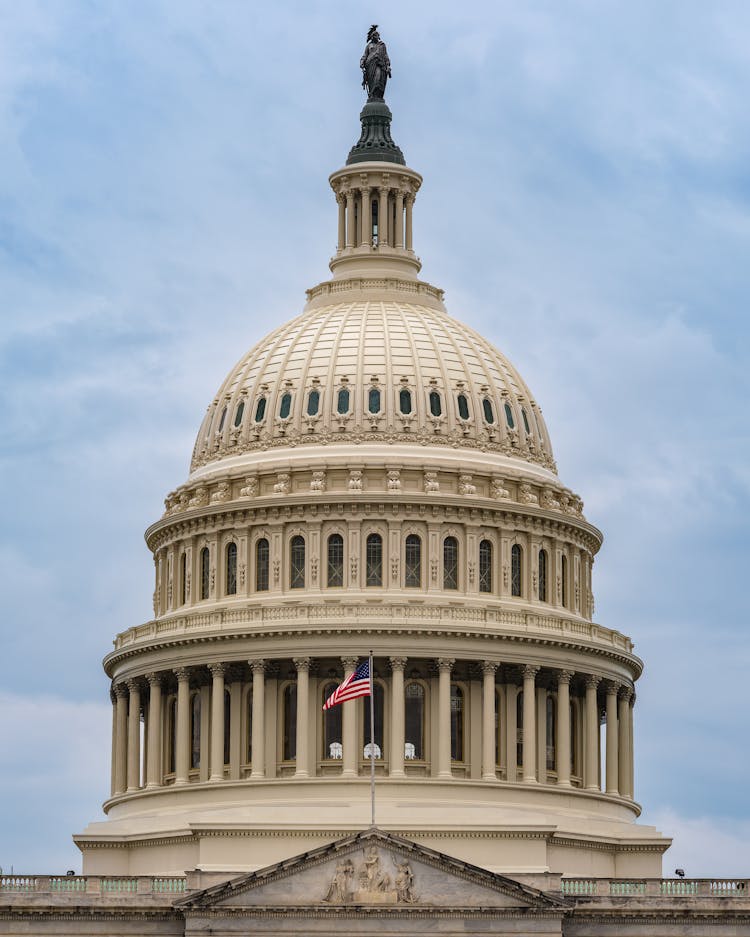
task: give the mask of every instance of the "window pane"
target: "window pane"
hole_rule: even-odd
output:
[[[462,688],[455,684],[451,684],[451,697],[450,701],[451,717],[451,759],[455,761],[463,761],[464,757],[464,701]]]
[[[506,402],[504,406],[506,421],[509,428],[513,429],[515,424],[513,415],[512,410],[510,404]]]
[[[191,768],[196,769],[200,767],[200,734],[201,712],[201,702],[199,692],[192,695],[191,706]]]
[[[380,535],[376,534],[371,534],[367,537],[366,544],[366,586],[383,586],[383,558],[382,539]]]
[[[520,545],[516,544],[512,546],[511,555],[511,592],[512,596],[521,596],[522,576],[522,550]]]
[[[492,593],[492,542],[485,540],[481,540],[479,548],[479,592]]]
[[[517,761],[517,765],[520,769],[523,764],[523,692],[522,690],[517,693],[516,715],[517,735],[516,755]]]
[[[469,411],[467,398],[464,394],[460,394],[457,399],[459,416],[465,420],[469,419]]]
[[[176,769],[176,699],[170,701],[168,712],[168,765],[167,769],[169,773],[174,773]]]
[[[322,759],[330,759],[339,760],[343,758],[342,734],[342,705],[337,705],[323,712],[323,746]],[[324,686],[322,694],[321,707],[339,685],[335,683],[329,683]]]
[[[338,392],[337,410],[339,414],[345,414],[349,412],[350,393],[348,389],[342,387]]]
[[[294,760],[296,756],[296,729],[297,707],[297,689],[296,684],[288,684],[283,691],[283,760],[287,761]]]
[[[545,602],[547,601],[547,552],[543,549],[539,551],[538,563],[539,562],[538,578],[539,588],[539,600]]]
[[[286,419],[290,414],[292,398],[290,393],[286,393],[282,396],[280,405],[279,416],[282,419]]]
[[[266,399],[267,398],[263,397],[258,400],[256,407],[255,416],[255,422],[261,422],[264,418],[266,407]]]
[[[337,533],[328,537],[327,566],[327,585],[330,587],[342,587],[344,584],[343,570],[344,566],[344,550],[343,537]]]
[[[200,557],[201,567],[201,599],[203,600],[208,599],[209,595],[210,573],[210,569],[209,565],[210,561],[209,556],[209,549],[205,546],[201,551]]]
[[[494,414],[491,402],[488,398],[484,398],[482,402],[484,417],[485,421],[489,424],[494,424]]]
[[[436,391],[432,391],[429,395],[430,411],[433,416],[437,417],[442,414],[442,406],[440,394]]]
[[[370,413],[375,414],[379,414],[381,407],[381,394],[379,389],[375,388],[370,388],[368,396],[368,408]]]
[[[269,543],[267,539],[263,538],[256,542],[256,591],[267,591],[269,588]]]
[[[405,760],[425,760],[424,739],[425,689],[420,683],[413,682],[406,685],[405,690]]]
[[[292,538],[290,546],[290,588],[304,588],[305,584],[305,542],[303,536],[296,536]]]
[[[245,402],[241,400],[237,407],[235,415],[234,424],[235,427],[239,427],[241,424],[244,412]]]
[[[421,539],[416,535],[410,535],[406,538],[405,549],[405,587],[419,588],[421,585]]]
[[[448,537],[444,540],[443,549],[443,589],[458,589],[458,542],[456,538],[452,537]]]
[[[233,543],[227,544],[226,555],[226,595],[234,595],[237,591],[237,546]]]
[[[308,395],[307,408],[307,414],[312,417],[318,413],[320,397],[319,391],[315,390],[311,390]]]
[[[407,389],[402,389],[399,394],[399,402],[400,412],[405,415],[409,415],[412,411],[411,392]]]
[[[384,714],[384,689],[380,683],[374,682],[373,686],[374,698],[374,725],[375,759],[381,759],[384,748],[383,738]],[[366,696],[363,700],[363,736],[364,742],[363,759],[370,759],[370,698]]]

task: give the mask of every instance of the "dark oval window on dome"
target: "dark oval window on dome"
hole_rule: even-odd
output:
[[[405,415],[411,414],[412,410],[411,392],[407,389],[403,388],[399,394],[399,402],[400,412]]]
[[[350,393],[347,388],[342,388],[338,391],[337,412],[340,414],[345,414],[349,412]]]
[[[224,406],[221,416],[218,428],[218,432],[222,432],[225,422],[227,412],[227,408]]]
[[[442,414],[442,404],[440,394],[436,391],[430,391],[429,397],[430,411],[433,416],[438,417]]]
[[[526,412],[524,408],[521,409],[522,415],[525,431],[528,436],[531,432],[530,427],[528,419]]]
[[[239,427],[241,424],[244,412],[245,405],[244,401],[240,401],[237,408],[235,415],[234,424],[235,427]]]
[[[255,422],[257,423],[261,422],[264,418],[266,407],[266,397],[261,397],[258,401],[256,405],[255,418]]]
[[[459,415],[461,419],[468,420],[469,418],[469,411],[467,397],[463,394],[459,394],[457,399]]]
[[[308,395],[307,408],[307,413],[309,416],[313,416],[317,415],[319,409],[320,395],[319,391],[315,390],[311,390]]]
[[[291,408],[292,396],[289,392],[282,395],[280,406],[279,415],[280,419],[285,419],[289,416]]]
[[[381,407],[381,394],[379,389],[374,387],[369,390],[368,399],[368,408],[370,413],[375,414],[379,414]]]
[[[484,398],[482,402],[484,418],[488,424],[494,424],[494,414],[491,402],[488,398]]]
[[[504,405],[505,415],[507,424],[510,429],[513,429],[515,425],[514,419],[512,411],[510,404],[506,402]]]

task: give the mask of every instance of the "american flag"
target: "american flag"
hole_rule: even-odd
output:
[[[325,702],[323,706],[324,711],[348,700],[371,695],[369,660],[365,660],[356,669],[343,683],[339,685],[333,693]]]

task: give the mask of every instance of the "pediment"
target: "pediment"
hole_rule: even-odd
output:
[[[371,829],[294,858],[186,897],[178,903],[187,909],[210,911],[270,908],[314,907],[319,909],[350,907],[379,907],[397,910],[415,907],[505,909],[550,909],[559,907],[560,902],[545,893],[460,861],[397,836],[375,829]]]

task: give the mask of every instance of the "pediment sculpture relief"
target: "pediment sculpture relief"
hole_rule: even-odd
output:
[[[382,866],[379,850],[373,846],[364,851],[364,860],[356,866],[350,857],[339,861],[323,901],[332,904],[412,904],[417,900],[414,890],[414,875],[409,861],[395,856],[391,856],[394,868],[392,873]]]

